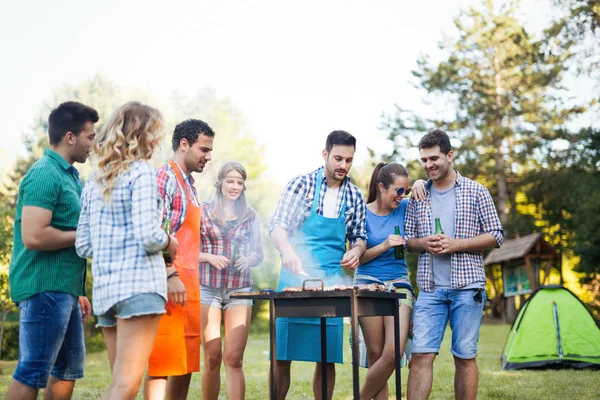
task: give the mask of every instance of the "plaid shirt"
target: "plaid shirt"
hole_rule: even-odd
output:
[[[161,251],[167,245],[167,234],[161,230],[160,216],[162,205],[162,201],[159,195],[156,179],[156,170],[143,161],[136,161],[130,165],[129,169],[118,177],[116,184],[112,191],[112,200],[110,204],[106,204],[103,198],[104,186],[99,184],[95,175],[89,178],[82,193],[81,204],[82,208],[78,225],[75,246],[80,258],[92,258],[93,294],[93,306],[96,316],[106,312],[118,302],[142,293],[157,293],[166,300],[167,290],[165,265]]]
[[[199,207],[199,203],[196,190],[194,186],[195,181],[191,174],[185,179],[186,184],[185,188],[180,185],[177,179],[175,172],[169,163],[168,163],[159,168],[157,176],[158,186],[161,196],[164,202],[162,221],[170,220],[171,224],[171,232],[174,234],[182,225],[186,215],[188,204],[186,198],[186,189],[190,199],[194,205]],[[178,165],[182,177],[185,177],[185,174]]]
[[[201,252],[217,255],[222,255],[231,260],[234,245],[238,250],[238,255],[243,256],[255,255],[259,261],[253,267],[259,265],[263,259],[263,254],[259,220],[255,212],[251,210],[245,218],[237,223],[226,232],[216,219],[212,219],[212,211],[213,203],[202,203],[201,237]],[[200,262],[200,285],[218,288],[224,287],[229,289],[236,288],[251,287],[253,283],[251,270],[247,269],[240,275],[233,275],[231,266],[219,270],[207,262]]]
[[[278,226],[282,228],[290,235],[297,231],[311,212],[312,204],[315,194],[315,188],[318,173],[325,168],[322,167],[308,174],[299,176],[291,180],[283,191],[275,213],[270,223],[269,232]],[[346,196],[346,205],[345,218],[347,231],[346,238],[352,246],[358,239],[367,240],[366,227],[366,206],[364,198],[357,187],[350,182],[350,178],[346,177],[341,184],[336,201],[337,212],[340,213],[344,196]],[[327,188],[327,180],[324,174],[320,190],[317,214],[323,215],[323,202]]]
[[[468,178],[461,176],[456,170],[457,178],[454,184],[456,195],[455,213],[456,217],[455,230],[453,237],[457,239],[471,238],[486,233],[491,234],[496,240],[499,248],[504,238],[503,229],[489,191],[482,185]],[[451,253],[451,288],[460,288],[475,282],[485,282],[486,278],[483,261],[483,252],[479,251]],[[423,201],[417,201],[411,198],[407,207],[405,222],[405,239],[426,237],[432,235],[432,219],[430,189],[432,182],[430,179],[426,184],[427,192],[427,198]],[[431,293],[434,287],[432,265],[432,256],[426,252],[422,252],[418,257],[417,283],[420,289]]]

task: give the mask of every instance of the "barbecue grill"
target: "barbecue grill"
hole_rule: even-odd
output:
[[[270,399],[276,399],[276,383],[274,377],[274,361],[276,357],[276,329],[275,318],[286,317],[321,318],[321,359],[323,363],[327,363],[326,340],[326,318],[339,317],[350,317],[352,337],[356,339],[352,341],[352,359],[353,395],[354,399],[359,399],[359,385],[358,334],[357,329],[358,317],[373,316],[393,316],[395,329],[395,365],[396,399],[401,399],[400,365],[401,357],[400,353],[399,308],[398,300],[407,297],[403,293],[363,290],[357,287],[345,289],[325,290],[321,281],[321,290],[306,289],[304,283],[300,291],[278,292],[267,291],[244,293],[232,293],[230,297],[269,301],[270,316],[269,320],[270,334]],[[327,385],[326,368],[322,368],[322,398],[327,399]]]

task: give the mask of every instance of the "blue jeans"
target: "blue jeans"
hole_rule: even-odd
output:
[[[420,291],[414,310],[414,341],[412,353],[438,353],[449,320],[452,332],[452,341],[451,350],[452,354],[461,359],[474,359],[477,354],[477,346],[484,305],[486,299],[485,290],[481,289],[445,289],[435,288],[433,292]],[[478,290],[481,296],[475,296]]]
[[[44,292],[35,295],[19,303],[20,315],[19,348],[19,359],[13,378],[23,384],[36,389],[45,388],[50,374],[60,380],[75,380],[83,377],[85,358],[85,349],[82,318],[78,298],[67,293],[51,292]]]

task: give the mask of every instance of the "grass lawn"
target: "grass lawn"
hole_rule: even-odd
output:
[[[500,356],[504,342],[509,329],[508,325],[484,325],[481,330],[478,361],[480,378],[478,399],[600,399],[600,372],[594,371],[559,370],[555,371],[502,371],[500,367]],[[264,334],[254,334],[250,338],[245,357],[245,370],[247,382],[247,399],[268,399],[268,379],[269,363],[267,359],[268,336]],[[109,383],[109,368],[105,352],[88,355],[85,378],[77,382],[74,398],[89,400],[99,398]],[[449,352],[450,340],[448,333],[443,343],[441,353],[435,364],[433,389],[430,399],[453,399],[453,380],[454,366]],[[287,399],[312,399],[312,380],[313,368],[312,364],[296,362],[292,368],[292,385]],[[337,367],[337,382],[334,394],[334,399],[350,399],[352,395],[350,356],[350,347],[347,346],[345,356],[347,364]],[[0,366],[0,397],[4,398],[16,362],[1,361]],[[189,399],[201,399],[200,374],[194,374]],[[224,371],[222,371],[221,398],[226,400],[224,381]],[[402,368],[403,394],[405,391],[407,369]],[[392,383],[390,397],[395,394]],[[363,378],[366,370],[361,369],[360,373]]]

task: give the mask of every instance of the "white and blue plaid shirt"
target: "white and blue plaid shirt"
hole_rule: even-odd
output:
[[[318,172],[325,169],[321,167],[310,173],[296,177],[289,182],[282,194],[276,210],[269,227],[269,233],[277,226],[281,227],[290,235],[298,230],[311,212]],[[346,198],[345,222],[347,230],[346,239],[352,245],[359,239],[366,241],[367,237],[366,230],[366,206],[364,198],[357,187],[350,182],[350,178],[346,177],[341,183],[336,200],[336,209],[339,216],[345,194]],[[318,206],[316,213],[323,216],[323,202],[327,188],[327,180],[324,173],[321,185]]]
[[[471,238],[486,233],[491,234],[496,239],[498,248],[502,244],[504,237],[504,232],[491,196],[486,187],[468,178],[461,176],[456,170],[457,178],[454,184],[456,193],[455,224],[455,232],[450,236],[456,239],[462,239]],[[475,282],[486,282],[482,251],[473,251],[471,252],[457,252],[451,254],[451,288],[460,288]],[[405,239],[416,238],[421,238],[432,235],[432,218],[430,189],[432,180],[426,182],[427,194],[425,200],[421,201],[411,198],[407,207],[405,219]],[[418,258],[417,283],[420,289],[431,293],[434,287],[432,265],[432,256],[426,252],[422,252]]]
[[[167,289],[165,265],[161,251],[167,245],[167,235],[161,228],[162,201],[159,194],[156,176],[156,170],[144,161],[136,161],[130,165],[129,169],[117,178],[116,184],[112,191],[112,201],[107,205],[103,198],[104,186],[98,183],[95,174],[88,179],[82,193],[81,202],[82,207],[75,242],[77,253],[83,258],[92,258],[93,294],[93,308],[96,315],[100,315],[106,312],[117,303],[138,294],[147,293],[156,293],[166,299]]]

